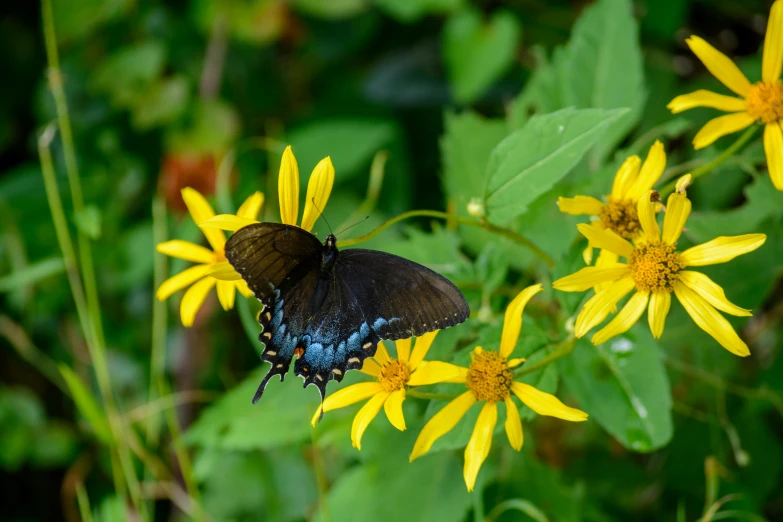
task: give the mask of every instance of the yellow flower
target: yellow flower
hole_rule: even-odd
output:
[[[605,197],[605,202],[590,196],[578,196],[571,198],[559,197],[557,204],[562,212],[574,215],[588,215],[598,217],[590,225],[600,230],[609,229],[624,238],[632,240],[638,239],[642,233],[636,209],[637,201],[656,184],[666,167],[666,154],[662,143],[656,140],[643,163],[639,157],[635,155],[627,158],[620,167],[615,176],[611,193]],[[617,262],[618,258],[613,252],[602,249],[595,266],[608,266]],[[591,264],[593,255],[593,245],[589,243],[582,256],[587,264]]]
[[[643,240],[634,245],[610,230],[600,230],[584,225],[578,225],[579,231],[597,246],[626,258],[628,262],[602,267],[588,267],[554,282],[554,289],[571,292],[585,291],[601,283],[606,285],[586,302],[576,320],[575,335],[580,338],[604,320],[618,302],[634,289],[634,294],[615,317],[592,337],[592,342],[598,345],[626,331],[648,310],[648,321],[654,337],[661,338],[673,292],[697,325],[717,340],[722,346],[736,355],[749,356],[749,350],[728,322],[717,310],[736,316],[751,316],[750,310],[740,308],[728,301],[722,288],[704,274],[686,268],[723,263],[760,247],[766,240],[765,234],[752,234],[727,237],[723,236],[678,253],[676,245],[691,210],[691,204],[684,193],[691,176],[684,176],[677,184],[677,191],[668,197],[662,232],[655,218],[656,192],[650,191],[638,202],[637,211],[644,234]]]
[[[709,145],[722,136],[739,131],[756,122],[765,124],[764,143],[770,177],[777,190],[783,190],[783,84],[780,80],[783,66],[783,0],[776,0],[771,9],[765,41],[762,65],[762,80],[752,84],[732,61],[701,38],[693,35],[686,41],[690,48],[716,78],[741,98],[714,93],[706,90],[699,90],[689,94],[678,96],[669,103],[668,107],[674,114],[696,107],[708,107],[731,113],[709,121],[696,135],[693,142],[695,148],[700,149]]]
[[[190,286],[181,300],[180,313],[182,324],[187,327],[192,326],[197,312],[203,303],[213,286],[217,286],[217,295],[222,306],[226,311],[233,307],[236,289],[246,297],[254,295],[243,281],[236,276],[228,280],[218,280],[210,276],[212,269],[225,263],[224,251],[226,240],[225,234],[221,230],[211,229],[202,229],[213,250],[184,240],[170,240],[157,245],[157,251],[166,255],[193,262],[197,264],[164,281],[158,289],[156,295],[159,300],[164,300],[180,289]],[[214,216],[214,211],[202,194],[188,186],[182,190],[182,196],[192,218],[197,224]],[[263,194],[256,192],[245,201],[237,212],[238,219],[255,219],[263,203]]]
[[[325,157],[314,168],[309,179],[304,211],[300,227],[305,230],[311,231],[319,215],[319,211],[323,211],[328,201],[334,181],[335,173],[330,157]],[[300,189],[298,164],[290,146],[287,146],[282,156],[278,179],[279,200],[281,220],[283,224],[297,226],[299,205]],[[245,226],[259,222],[253,218],[230,215],[219,215],[198,223],[204,229],[220,229],[234,232]]]
[[[369,398],[367,402],[355,416],[352,427],[351,436],[353,446],[360,450],[362,437],[366,429],[383,407],[387,417],[392,425],[403,432],[406,428],[402,405],[406,395],[406,387],[428,385],[447,381],[458,377],[460,373],[459,368],[447,363],[436,361],[428,362],[423,360],[438,332],[434,331],[418,337],[411,351],[411,339],[396,341],[397,359],[392,359],[383,344],[379,344],[374,358],[365,360],[361,372],[374,377],[376,381],[355,384],[342,389],[327,397],[312,418],[313,427],[324,412],[345,407]]]
[[[511,396],[512,393],[539,415],[548,415],[571,421],[583,421],[587,419],[587,414],[579,410],[565,406],[560,400],[527,384],[513,381],[511,369],[523,363],[524,359],[508,359],[517,344],[522,324],[522,313],[527,302],[542,289],[540,284],[527,287],[510,303],[506,311],[499,351],[486,351],[477,346],[471,355],[471,362],[468,368],[460,368],[460,376],[449,382],[464,383],[468,390],[454,399],[430,419],[419,434],[410,457],[411,461],[426,453],[437,439],[450,431],[476,402],[484,402],[465,451],[464,477],[468,490],[473,491],[479,470],[490,450],[498,413],[497,402],[503,402],[506,407],[505,431],[513,449],[520,450],[523,444],[523,431],[518,409]]]

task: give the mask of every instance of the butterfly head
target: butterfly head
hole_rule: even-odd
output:
[[[333,268],[337,258],[338,251],[336,245],[336,237],[331,234],[326,237],[323,246],[321,265],[321,270],[325,273],[329,272]]]
[[[324,242],[324,245],[325,249],[331,250],[336,249],[336,238],[333,234],[329,234],[326,238]]]

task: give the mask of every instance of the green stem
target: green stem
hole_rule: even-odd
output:
[[[150,380],[149,399],[151,403],[160,396],[159,384],[165,377],[165,367],[167,324],[166,303],[157,299],[153,294],[152,313],[152,330],[150,364]],[[155,196],[152,205],[153,243],[158,245],[166,240],[168,235],[165,204],[161,196]],[[167,256],[156,253],[154,263],[154,283],[153,293],[165,281],[167,270]],[[151,416],[146,425],[147,444],[152,448],[158,447],[160,432],[160,419],[156,416]]]
[[[51,154],[50,145],[56,131],[54,125],[49,125],[40,136],[38,145],[45,190],[55,228],[56,235],[66,267],[66,272],[81,327],[84,333],[89,354],[94,366],[99,387],[106,409],[112,436],[116,445],[118,460],[112,459],[113,463],[118,462],[124,474],[125,482],[118,478],[122,476],[114,470],[115,488],[119,495],[123,495],[127,484],[133,504],[143,521],[148,519],[141,497],[141,491],[127,448],[122,442],[121,429],[118,425],[116,411],[114,405],[110,378],[104,348],[99,342],[89,315],[83,287],[80,280],[77,260],[69,232],[58,188]]]
[[[407,396],[421,399],[440,400],[452,400],[458,396],[455,394],[446,394],[438,393],[422,392],[415,390],[417,389],[409,388],[405,391]]]
[[[93,522],[92,512],[87,492],[82,482],[77,482],[75,487],[78,505],[82,522]]]
[[[754,124],[749,127],[735,142],[710,162],[693,170],[691,173],[692,182],[699,178],[710,172],[724,162],[747,143],[753,136],[760,126]],[[659,191],[662,198],[665,198],[675,190],[677,180],[672,180]]]
[[[553,362],[570,354],[574,349],[576,342],[576,338],[570,336],[568,339],[556,345],[550,353],[542,359],[532,364],[519,367],[518,371],[514,372],[516,377],[520,377],[537,371],[547,366]]]
[[[388,220],[372,231],[366,234],[348,240],[338,241],[338,246],[342,247],[355,245],[370,239],[389,227],[401,221],[414,217],[431,217],[454,221],[460,224],[471,226],[484,229],[492,233],[506,237],[530,250],[551,268],[555,265],[551,257],[526,238],[513,231],[493,224],[485,220],[481,221],[454,215],[445,212],[430,210],[414,210],[403,213]]]

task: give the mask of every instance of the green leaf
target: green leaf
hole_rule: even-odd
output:
[[[617,337],[602,345],[595,347],[585,340],[579,341],[570,357],[560,360],[561,375],[568,390],[575,396],[581,409],[590,415],[589,422],[596,421],[623,445],[633,451],[649,452],[666,445],[672,436],[671,406],[672,402],[669,382],[658,346],[645,331],[642,336],[626,335]],[[636,329],[642,332],[646,326]]]
[[[267,388],[262,399],[255,406],[250,403],[266,368],[253,373],[237,387],[229,391],[217,402],[204,410],[185,435],[185,440],[190,444],[202,447],[227,450],[269,449],[308,440],[311,433],[310,421],[319,404],[318,394],[312,388],[303,393],[300,380],[290,378],[281,383],[274,379]]]
[[[567,90],[566,104],[582,108],[601,108],[605,109],[624,108],[632,109],[610,125],[603,140],[590,152],[593,166],[599,165],[639,120],[646,98],[644,83],[643,60],[639,39],[638,25],[632,14],[633,6],[631,0],[600,0],[583,11],[574,26],[571,37],[564,51],[563,59],[567,66],[560,68]]]
[[[586,151],[598,141],[609,126],[629,110],[623,109],[607,111],[599,109],[565,109],[554,113],[531,118],[524,127],[516,131],[500,143],[492,152],[487,169],[487,185],[485,195],[485,205],[488,217],[497,223],[505,223],[524,213],[529,205],[546,192],[578,163]]]
[[[404,452],[388,449],[386,458],[343,472],[329,492],[328,500],[321,504],[321,510],[315,520],[320,521],[331,520],[393,522],[404,520],[408,522],[449,522],[463,519],[471,503],[471,494],[466,491],[462,475],[462,462],[453,454],[443,452],[433,455],[425,455],[411,463],[407,462],[408,447],[404,447]]]
[[[465,0],[375,0],[375,5],[392,17],[400,21],[409,23],[418,20],[427,14],[446,13],[455,11],[465,4]]]
[[[183,127],[171,131],[167,136],[167,147],[175,152],[186,153],[223,154],[233,143],[239,134],[240,122],[239,116],[231,105],[218,101],[208,101],[200,100],[192,109],[189,114],[190,118]]]
[[[101,212],[95,205],[88,205],[79,212],[74,215],[74,220],[77,227],[81,232],[91,239],[95,240],[99,238],[101,234]]]
[[[464,10],[450,17],[443,30],[444,59],[455,99],[459,104],[468,104],[476,100],[488,87],[502,76],[513,63],[515,51],[521,38],[521,28],[518,21],[510,12],[499,10],[494,12],[487,23],[483,23],[481,13],[475,10]]]
[[[103,410],[94,397],[92,393],[70,367],[60,363],[59,370],[65,381],[71,393],[74,402],[78,410],[86,420],[100,441],[104,444],[111,446],[113,442],[108,422]]]
[[[183,75],[178,75],[158,81],[151,87],[143,98],[136,105],[133,111],[133,125],[140,130],[145,130],[155,126],[172,122],[180,116],[185,110],[190,97],[190,86],[188,78]]]
[[[58,257],[43,260],[29,265],[19,270],[10,273],[0,278],[0,292],[9,292],[28,285],[34,284],[51,276],[64,272],[65,268],[64,260]]]
[[[52,2],[53,17],[55,21],[58,42],[63,43],[73,40],[83,39],[100,26],[121,17],[132,9],[135,4],[132,0],[62,0]]]
[[[165,62],[166,53],[163,44],[153,39],[140,44],[122,48],[109,57],[96,71],[92,80],[93,87],[100,91],[108,93],[114,105],[123,108],[134,106],[147,91],[154,81],[162,74]]]
[[[369,166],[374,155],[380,150],[388,146],[397,137],[397,129],[391,121],[370,119],[333,119],[314,122],[293,129],[288,136],[297,160],[304,181],[308,178],[309,174],[321,159],[330,156],[335,168],[336,181],[343,181],[369,170]]]
[[[337,20],[356,16],[366,10],[369,4],[368,0],[331,0],[325,2],[321,0],[293,0],[292,4],[298,10],[309,15],[330,20]]]

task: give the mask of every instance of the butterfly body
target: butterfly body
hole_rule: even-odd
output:
[[[359,249],[337,250],[335,237],[330,234],[322,245],[315,236],[297,227],[272,223],[261,223],[241,228],[226,243],[226,257],[264,306],[258,320],[264,329],[258,338],[265,344],[262,359],[273,364],[260,385],[253,402],[258,400],[271,377],[278,374],[283,379],[295,357],[295,374],[304,378],[304,387],[314,383],[323,397],[327,382],[332,379],[340,381],[348,370],[361,369],[364,359],[374,356],[379,340],[408,338],[463,322],[469,316],[469,308],[459,290],[445,278],[422,266],[400,257],[377,251]]]

